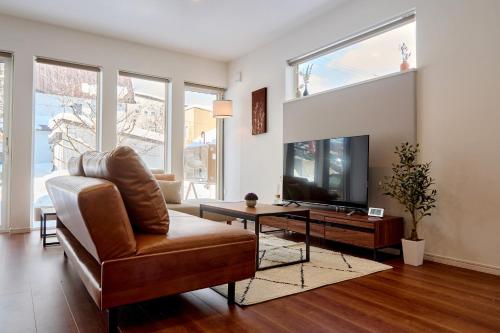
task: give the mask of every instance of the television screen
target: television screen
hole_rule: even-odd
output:
[[[369,153],[369,135],[345,137],[290,143],[284,144],[283,200],[290,201],[362,208],[366,208],[368,203],[368,175]]]

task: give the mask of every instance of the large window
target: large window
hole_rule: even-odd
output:
[[[86,151],[97,149],[98,122],[99,106],[98,98],[100,73],[99,68],[59,62],[46,59],[37,59],[35,63],[35,90],[34,123],[33,208],[37,208],[52,205],[46,191],[45,182],[52,177],[67,174],[67,162],[72,156],[77,156]]]
[[[152,169],[165,169],[166,145],[165,146],[166,130],[166,101],[168,84],[168,80],[121,72],[118,77],[117,96],[118,101],[117,116],[117,144],[130,146],[135,149],[148,166]]]
[[[8,225],[7,220],[6,207],[8,191],[8,171],[9,149],[8,144],[10,105],[10,82],[12,63],[10,54],[0,52],[0,230],[6,229]]]
[[[406,46],[406,54],[410,53],[407,62],[409,68],[416,68],[416,24],[414,14],[410,14],[351,38],[341,41],[330,46],[301,58],[289,61],[296,71],[296,93],[297,97],[303,96],[360,82],[400,71],[403,60],[401,47]]]
[[[223,91],[219,89],[187,84],[185,91],[185,117],[184,140],[184,193],[185,199],[191,199],[212,198],[210,199],[222,198],[222,162],[221,158],[222,148],[222,120],[215,119],[212,114],[213,108],[213,101],[222,98]]]

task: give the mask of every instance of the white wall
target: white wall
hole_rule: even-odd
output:
[[[116,137],[116,80],[118,70],[124,70],[138,73],[170,78],[172,83],[171,141],[171,170],[178,175],[182,175],[182,162],[184,118],[184,82],[186,81],[221,87],[226,86],[226,64],[189,55],[167,51],[63,28],[2,15],[0,15],[0,50],[14,52],[13,95],[13,117],[11,127],[11,137],[12,151],[10,223],[12,231],[26,230],[31,225],[30,214],[31,185],[33,102],[33,64],[35,56],[40,56],[102,67],[102,124],[102,150],[114,148]],[[176,33],[167,31],[164,33]]]
[[[434,216],[425,223],[422,234],[428,241],[427,251],[431,259],[446,262],[455,262],[466,267],[479,263],[482,270],[500,273],[500,215],[499,211],[500,193],[500,67],[493,65],[500,57],[500,26],[498,20],[500,1],[494,0],[470,1],[466,0],[426,1],[420,0],[418,4],[418,22],[417,35],[419,71],[418,78],[418,102],[419,106],[417,130],[419,139],[422,144],[422,159],[432,161],[433,175],[437,180],[440,193],[439,208]]]
[[[495,64],[500,57],[500,32],[497,15],[500,10],[500,0],[443,0],[439,1],[419,0],[353,0],[295,30],[270,44],[230,63],[228,74],[228,96],[234,100],[235,116],[226,123],[226,191],[228,199],[240,199],[245,192],[254,191],[266,201],[271,201],[282,171],[283,105],[286,94],[286,60],[313,50],[364,29],[413,8],[417,9],[417,137],[422,146],[422,159],[432,161],[432,168],[439,192],[438,210],[421,227],[422,234],[427,240],[426,252],[428,259],[500,274],[500,224],[497,205],[500,200],[500,174],[498,170],[500,159],[499,103],[500,67]],[[268,86],[268,134],[251,136],[251,91]],[[242,82],[236,82],[232,79],[239,70],[242,74]]]

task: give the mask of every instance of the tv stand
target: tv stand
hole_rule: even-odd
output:
[[[297,207],[300,207],[301,206],[298,202],[294,201],[288,201],[287,203],[282,206],[287,207],[293,204]]]
[[[364,214],[357,214],[349,215],[344,212],[337,212],[325,209],[314,208],[310,210],[310,235],[318,238],[351,245],[368,249],[372,251],[374,260],[377,260],[377,250],[384,248],[393,247],[401,249],[401,240],[404,236],[404,221],[402,217],[389,216],[387,215],[382,218],[370,217]],[[299,217],[290,216],[286,217],[261,217],[260,224],[269,226],[275,228],[305,234],[305,223]]]

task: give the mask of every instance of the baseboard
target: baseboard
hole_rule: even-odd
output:
[[[17,229],[9,229],[10,233],[14,234],[21,233],[27,233],[31,232],[32,229],[30,228],[19,228]]]
[[[434,254],[426,253],[424,259],[431,261],[449,265],[463,268],[482,272],[496,275],[500,275],[500,267],[495,266],[491,265],[483,264],[471,261],[449,257]]]

